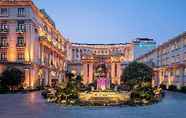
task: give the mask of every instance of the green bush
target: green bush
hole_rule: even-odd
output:
[[[139,86],[147,86],[151,87],[151,84],[153,73],[153,69],[147,65],[146,64],[134,61],[134,62],[129,63],[129,65],[123,70],[122,77],[122,81],[126,81],[124,82],[132,89],[134,89]],[[146,83],[150,83],[150,84],[146,84]]]
[[[166,88],[167,90],[166,85],[162,84],[161,84],[160,87],[161,88],[165,90]]]
[[[182,86],[184,87],[181,87],[180,91],[186,93],[186,86]]]
[[[170,85],[168,89],[168,90],[173,91],[177,91],[177,87],[174,85]]]

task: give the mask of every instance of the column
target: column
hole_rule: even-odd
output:
[[[31,86],[30,82],[31,84],[30,79],[30,73],[29,69],[25,69],[24,72],[25,70],[25,80],[24,85],[25,83],[24,87],[26,88],[29,88]]]
[[[45,69],[44,73],[45,71],[44,75],[45,73],[44,77],[45,81],[45,86],[48,86],[49,84],[49,78],[48,69]]]
[[[180,73],[179,84],[177,86],[178,89],[181,89],[182,86],[184,86],[184,67],[181,67],[180,69]]]
[[[120,85],[121,73],[122,75],[121,64],[120,63],[117,63],[117,84]]]
[[[115,73],[114,69],[115,65],[115,63],[111,63],[111,79],[112,83],[115,83],[115,74],[113,73]]]
[[[8,61],[13,62],[15,62],[17,58],[17,54],[16,45],[17,41],[16,28],[16,22],[12,21],[9,23],[9,35],[8,40],[9,38],[8,44],[9,42],[8,52],[8,56],[7,57]]]
[[[172,86],[172,79],[173,77],[171,75],[172,69],[168,69],[167,72],[168,72],[168,76],[167,80],[168,78],[167,89],[171,84]]]
[[[90,63],[89,66],[89,84],[93,82],[93,63]]]
[[[38,75],[37,71],[38,73],[38,69],[35,67],[34,67],[30,69],[30,78],[31,82],[30,85],[31,83],[31,88],[34,89],[39,85]]]
[[[87,78],[88,80],[87,73],[87,64],[85,62],[83,65],[83,83],[86,84],[87,84]]]

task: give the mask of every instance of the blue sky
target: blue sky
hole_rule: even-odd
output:
[[[70,38],[73,42],[92,43],[122,43],[129,42],[137,37],[141,37],[154,38],[157,42],[159,44],[166,41],[171,38],[185,31],[186,31],[186,0],[33,0],[39,8],[44,8],[51,17],[55,22],[58,29],[62,32],[65,37]]]

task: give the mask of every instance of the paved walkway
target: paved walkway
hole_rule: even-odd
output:
[[[115,107],[89,108],[77,107],[65,108],[59,105],[46,103],[42,98],[40,95],[40,92],[32,92],[34,93],[26,94],[12,94],[0,95],[0,118],[186,118],[186,94],[174,93],[171,92],[167,93],[166,98],[161,102],[157,104],[149,106],[141,107],[128,107],[130,106],[122,107]]]

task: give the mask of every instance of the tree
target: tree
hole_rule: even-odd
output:
[[[63,86],[59,86],[57,89],[57,94],[56,92],[57,100],[55,101],[60,102],[63,100],[65,100],[65,103],[68,104],[75,104],[77,101],[78,103],[78,93],[79,89],[78,86],[79,88],[79,83],[81,80],[81,76],[78,76],[77,74],[77,76],[72,73],[68,72],[67,74],[66,72],[66,76],[68,80],[68,81],[65,87]],[[70,103],[72,100],[74,103]]]
[[[23,77],[24,79],[23,75],[24,75],[19,69],[15,68],[8,68],[2,73],[1,78],[1,82],[2,86],[6,87],[4,88],[9,88],[11,90],[16,90],[14,89],[18,88],[19,84],[20,86],[24,80]]]
[[[135,61],[130,63],[129,64],[124,70],[122,76],[122,80],[126,82],[130,87],[132,89],[137,86],[152,86],[146,83],[151,83],[153,74],[153,69],[145,64]]]

